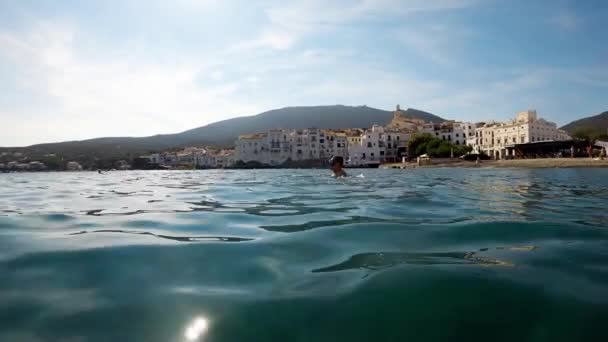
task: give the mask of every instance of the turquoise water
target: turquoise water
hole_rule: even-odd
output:
[[[351,170],[360,176],[335,180],[322,170],[281,170],[72,173],[0,174],[0,341],[505,341],[608,341],[608,169],[497,170],[485,169]]]

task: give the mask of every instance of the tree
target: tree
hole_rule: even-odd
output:
[[[433,157],[440,157],[445,158],[450,157],[453,151],[455,156],[459,156],[471,151],[473,149],[469,146],[463,145],[454,145],[447,141],[435,137],[429,134],[417,134],[412,137],[408,143],[409,152],[415,156],[419,156],[423,154],[427,154]]]
[[[597,140],[608,141],[608,134],[604,133],[600,133],[595,130],[589,129],[579,129],[572,134],[573,138],[584,141],[589,145],[593,145]]]

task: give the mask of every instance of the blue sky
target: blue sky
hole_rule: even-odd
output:
[[[105,136],[138,136],[177,132],[232,117],[249,115],[284,106],[337,104],[366,105],[391,110],[395,104],[422,109],[452,119],[471,121],[508,119],[523,109],[536,108],[541,116],[561,124],[608,109],[608,41],[605,24],[608,19],[608,1],[598,0],[577,1],[469,0],[355,0],[257,1],[203,0],[145,1],[125,0],[89,1],[65,0],[0,0],[0,147]]]

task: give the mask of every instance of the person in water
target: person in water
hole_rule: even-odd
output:
[[[345,171],[344,170],[344,161],[343,157],[339,156],[335,156],[330,159],[331,170],[333,171],[333,176],[336,177],[347,177],[347,175]]]

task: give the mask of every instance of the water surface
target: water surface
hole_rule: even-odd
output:
[[[601,169],[494,170],[489,169],[351,170],[356,177],[334,180],[323,170],[267,170],[219,171],[0,174],[0,341],[473,341],[608,341],[608,171]]]

